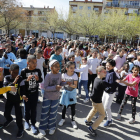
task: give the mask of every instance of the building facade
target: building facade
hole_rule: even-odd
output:
[[[126,11],[126,15],[133,14],[131,13],[135,13],[139,14],[140,10],[140,0],[103,0],[103,6],[104,12],[107,12],[105,13],[109,12],[110,9],[124,9]]]
[[[43,8],[33,7],[35,6],[30,5],[30,7],[22,7],[26,12],[27,10],[27,20],[24,26],[19,28],[20,29],[15,29],[10,31],[10,34],[17,34],[21,33],[23,36],[28,35],[32,35],[30,34],[34,33],[36,37],[43,36],[47,38],[47,37],[49,38],[53,37],[52,33],[48,30],[43,28],[44,29],[39,28],[41,29],[36,29],[35,26],[30,26],[31,24],[31,22],[33,22],[35,18],[39,18],[38,17],[42,19],[46,17],[44,16],[47,12],[51,12],[55,11],[56,12],[55,6],[54,8],[49,8],[49,6],[47,7],[44,6]],[[61,38],[63,39],[65,35],[65,33],[60,30],[59,30],[55,32],[54,37],[57,38]],[[36,26],[38,26],[37,23]]]
[[[69,1],[69,7],[72,11],[74,13],[78,10],[92,10],[96,11],[100,13],[102,12],[103,2],[97,2],[90,0],[86,0],[80,1],[72,0],[74,1]]]
[[[77,11],[83,11],[81,10],[88,11],[89,14],[91,10],[91,13],[93,11],[98,12],[100,15],[102,12],[103,6],[103,2],[101,2],[90,0],[82,0],[84,1],[80,0],[82,1],[76,0],[72,0],[74,1],[69,1],[69,11],[72,11],[74,15]],[[72,38],[73,39],[77,39],[81,37],[82,37],[84,36],[79,34],[77,35],[72,35],[71,39]],[[70,38],[70,37],[68,34],[68,38]],[[80,14],[79,16],[81,16]]]

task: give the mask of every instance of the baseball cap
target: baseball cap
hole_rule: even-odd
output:
[[[130,56],[129,54],[127,58],[135,58],[134,55],[130,54]]]

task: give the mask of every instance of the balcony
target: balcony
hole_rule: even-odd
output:
[[[106,5],[106,7],[114,7],[127,8],[134,8],[139,9],[140,7],[140,6],[136,5],[132,5],[124,4],[122,5],[118,3],[119,4],[115,4],[111,2],[108,2]]]

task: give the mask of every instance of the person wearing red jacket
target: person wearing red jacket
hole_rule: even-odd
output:
[[[49,44],[51,43],[47,44],[47,46],[44,50],[44,52],[43,56],[45,60],[45,63],[47,66],[51,55],[52,49],[51,48],[51,44]],[[44,76],[46,76],[47,70],[48,69],[49,71],[49,68],[44,68]]]

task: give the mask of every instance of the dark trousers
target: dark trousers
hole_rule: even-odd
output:
[[[93,75],[88,74],[88,91],[90,91],[89,88],[90,90],[90,85],[92,82],[92,88],[91,92],[92,92],[94,83],[94,81],[97,76],[97,74],[91,74]]]
[[[32,125],[35,125],[36,121],[36,116],[37,112],[36,114],[37,107],[38,97],[38,92],[34,93],[32,93],[28,95],[28,100],[26,103],[24,100],[25,110],[25,118],[26,122],[30,122],[28,121],[31,120]]]
[[[45,59],[45,63],[48,67],[48,68],[43,68],[44,74],[44,79],[46,75],[47,73],[47,69],[49,71],[49,66],[48,66],[49,64],[49,59]]]
[[[15,108],[16,122],[16,123],[19,129],[19,130],[23,130],[22,117],[22,111],[20,106],[20,102],[9,100],[7,100],[5,106],[5,110],[4,115],[7,121],[9,121],[13,120],[12,115],[11,117],[11,112],[14,105]]]
[[[75,121],[75,111],[76,113],[75,108],[76,104],[73,104],[68,106],[72,107],[71,108],[71,115],[72,119],[71,117],[72,121]],[[63,106],[62,109],[62,119],[65,119],[66,110],[66,106]]]
[[[10,75],[9,69],[4,69],[4,73],[5,77],[6,75]]]
[[[126,104],[128,99],[131,98],[131,102],[132,112],[132,118],[135,119],[136,109],[136,105],[137,97],[135,97],[125,94],[124,98],[120,107],[119,110],[118,114],[122,114],[123,109],[125,104]]]
[[[125,91],[127,87],[128,86],[123,86],[119,84],[118,86],[118,90],[117,101],[123,102],[122,101],[124,97]]]

